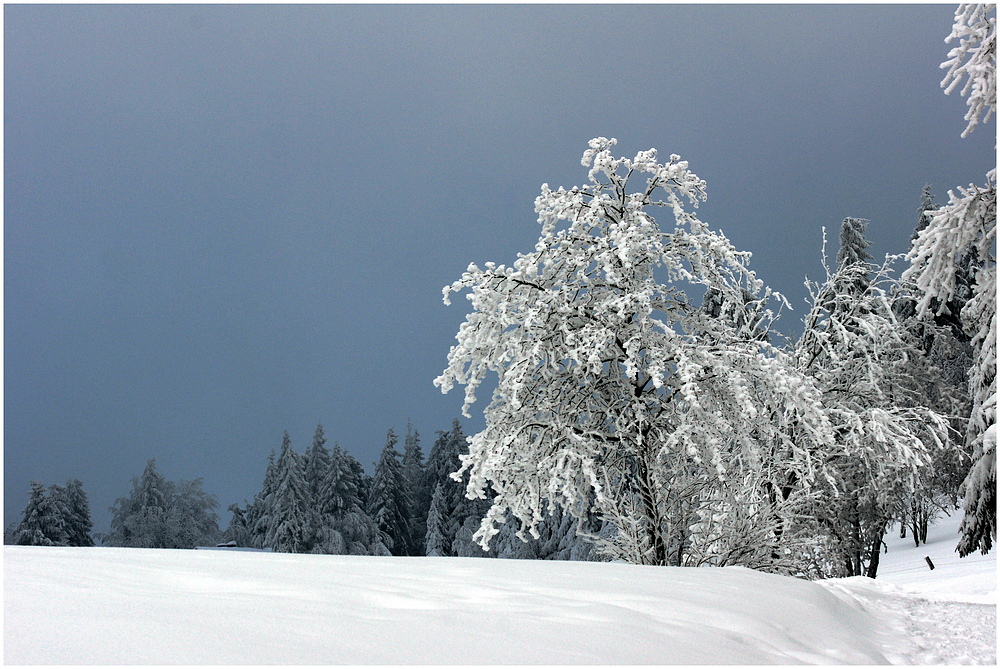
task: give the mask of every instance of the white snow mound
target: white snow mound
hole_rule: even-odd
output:
[[[901,636],[902,624],[880,619],[838,588],[736,568],[713,569],[657,568],[622,564],[447,558],[388,558],[202,551],[6,546],[4,550],[4,659],[7,664],[57,663],[308,664],[699,664],[882,663],[905,661],[916,651],[913,642]]]

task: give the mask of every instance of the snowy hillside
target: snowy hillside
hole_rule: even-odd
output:
[[[738,569],[682,569],[615,564],[445,558],[378,558],[237,552],[87,548],[4,547],[4,659],[7,664],[42,663],[245,663],[692,664],[995,662],[995,604],[930,601],[902,589],[926,586],[939,571],[954,586],[964,569],[980,570],[965,600],[995,601],[995,557],[916,573],[906,561],[935,547],[906,551],[905,543],[885,556],[886,582],[851,579],[814,583]],[[988,638],[975,640],[955,633],[955,621],[970,617],[980,620]],[[953,616],[948,627],[939,630],[935,610]]]

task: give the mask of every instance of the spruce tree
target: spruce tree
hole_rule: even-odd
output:
[[[411,554],[422,555],[425,544],[425,538],[428,508],[431,500],[431,490],[425,487],[424,474],[424,458],[420,444],[419,434],[408,421],[402,462],[403,474],[410,503],[409,511],[411,534],[409,541],[411,548]]]
[[[66,526],[67,524],[68,545],[73,546],[86,547],[93,546],[94,542],[91,533],[93,525],[90,514],[89,503],[81,481],[74,478],[68,481],[64,491],[68,516]]]
[[[435,489],[427,515],[425,543],[425,555],[431,557],[440,557],[450,554],[450,547],[446,545],[444,530],[445,513],[444,506],[444,498],[442,486],[438,484]]]
[[[277,477],[275,451],[273,450],[269,453],[267,466],[261,489],[255,496],[253,501],[247,509],[247,523],[251,536],[252,546],[256,548],[264,548],[266,539],[271,523],[271,514]]]
[[[154,460],[149,460],[141,477],[132,479],[133,489],[129,496],[117,499],[112,509],[111,531],[106,536],[107,545],[129,547],[160,548],[192,548],[196,546],[218,542],[218,517],[214,510],[219,507],[217,499],[201,490],[202,480],[173,482],[166,480],[156,469]]]
[[[253,544],[250,529],[248,525],[246,512],[238,504],[234,503],[229,506],[227,510],[232,513],[229,525],[223,533],[222,538],[224,542],[231,542],[240,547],[249,547]]]
[[[24,511],[21,522],[16,532],[16,544],[21,545],[52,546],[63,546],[68,545],[68,539],[64,524],[64,520],[58,504],[45,490],[41,483],[32,480],[30,484],[29,501]]]
[[[309,512],[309,495],[303,472],[303,465],[301,459],[291,446],[290,438],[286,430],[284,434],[281,450],[276,467],[276,480],[268,530],[265,540],[265,545],[275,551],[297,553],[310,551],[311,527]]]
[[[381,532],[387,536],[390,543],[388,547],[393,555],[407,555],[410,549],[409,502],[399,454],[394,447],[398,440],[391,427],[387,434],[387,440],[376,468],[368,501],[367,512]]]
[[[158,548],[171,548],[169,537],[168,517],[171,492],[168,482],[156,469],[155,459],[149,459],[141,477],[132,479],[133,489],[129,496],[117,499],[112,508],[111,530],[107,538],[107,544],[112,546]]]
[[[325,446],[326,441],[322,424],[318,424],[316,428],[311,446],[305,456],[304,474],[309,490],[311,504],[317,506],[320,499],[323,485],[331,465],[331,454]]]

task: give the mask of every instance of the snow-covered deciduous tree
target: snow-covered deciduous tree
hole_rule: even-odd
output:
[[[801,370],[811,376],[823,395],[823,402],[836,435],[837,446],[829,452],[827,471],[832,490],[815,505],[813,514],[832,539],[838,555],[832,575],[870,575],[877,574],[879,549],[888,523],[901,517],[901,505],[912,497],[921,468],[930,462],[932,452],[945,449],[949,430],[947,417],[923,406],[921,393],[933,372],[917,342],[900,324],[892,307],[896,285],[891,276],[891,257],[879,267],[853,253],[840,253],[837,269],[821,284],[807,282],[812,306],[805,318],[803,332],[796,344],[795,355]],[[855,218],[844,220],[841,238],[857,246]]]
[[[614,139],[592,139],[581,163],[590,168],[587,186],[553,190],[544,184],[535,205],[542,233],[532,253],[521,254],[512,266],[471,264],[461,279],[443,290],[446,304],[451,294],[468,288],[472,308],[449,354],[449,367],[434,381],[445,393],[458,384],[465,385],[464,414],[476,399],[476,390],[491,371],[499,382],[485,414],[487,428],[473,437],[459,476],[469,475],[468,496],[485,498],[489,485],[497,495],[475,538],[486,547],[509,510],[522,526],[522,536],[538,537],[537,525],[557,506],[580,521],[593,511],[618,531],[602,548],[619,558],[646,564],[683,564],[691,530],[698,520],[701,486],[733,484],[763,460],[781,462],[779,481],[753,481],[764,497],[765,484],[810,486],[822,469],[814,455],[834,440],[818,393],[789,357],[768,343],[766,333],[774,314],[768,305],[773,296],[747,267],[749,254],[736,251],[725,236],[710,229],[685,207],[705,198],[705,185],[676,154],[660,163],[654,150],[640,152],[632,159],[613,157]],[[673,215],[674,227],[662,230],[650,211],[659,208]],[[711,307],[695,301],[701,291],[711,296]]]
[[[996,5],[991,3],[962,3],[956,11],[952,33],[945,40],[945,44],[957,39],[958,43],[948,54],[948,59],[940,67],[949,70],[941,84],[947,94],[951,94],[965,79],[965,84],[959,94],[967,96],[968,110],[965,119],[968,124],[961,137],[967,137],[981,121],[985,123],[992,117],[996,109]]]
[[[156,469],[155,461],[150,459],[140,478],[133,478],[133,489],[129,496],[117,499],[112,508],[111,530],[105,537],[105,545],[151,548],[193,548],[199,545],[212,545],[219,539],[218,517],[214,510],[219,507],[216,498],[201,490],[202,480],[173,482],[164,478]]]
[[[995,450],[983,436],[996,418],[996,168],[986,174],[986,184],[949,191],[949,202],[934,212],[929,224],[920,232],[907,257],[911,264],[901,279],[912,284],[920,297],[916,307],[919,317],[941,315],[956,292],[956,265],[972,252],[978,261],[972,296],[961,310],[961,321],[970,337],[975,356],[969,376],[971,403],[967,440],[973,451],[973,465],[963,486],[965,512],[958,552],[964,556],[978,549],[985,553],[991,548],[996,536],[996,507]],[[991,118],[996,108],[996,6],[991,4],[961,4],[956,12],[952,33],[946,41],[959,40],[942,67],[949,71],[942,83],[947,94],[965,80],[961,93],[968,96],[967,126],[962,137],[967,136],[978,124]]]

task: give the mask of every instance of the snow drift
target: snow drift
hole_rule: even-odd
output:
[[[995,555],[958,558],[954,551],[957,517],[931,529],[928,544],[915,549],[909,539],[888,538],[882,577],[809,582],[741,569],[645,567],[625,564],[459,558],[414,558],[302,555],[235,551],[195,551],[115,548],[4,547],[4,659],[6,664],[213,664],[777,664],[996,663]],[[921,566],[927,554],[939,565],[935,572]]]

